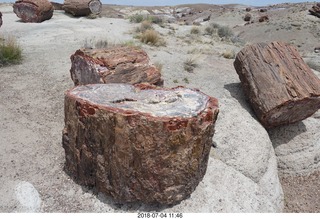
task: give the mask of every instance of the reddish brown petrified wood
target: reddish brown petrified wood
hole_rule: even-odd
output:
[[[313,72],[303,60],[296,49],[291,45],[279,42],[273,42],[271,43],[260,43],[248,46],[243,49],[237,54],[234,66],[238,74],[242,84],[244,92],[252,106],[258,118],[265,127],[268,128],[280,125],[292,123],[302,120],[310,116],[318,110],[320,106],[320,80]]]
[[[142,49],[130,46],[117,46],[112,48],[92,49],[85,49],[77,50],[71,57],[72,66],[71,67],[71,77],[75,85],[93,84],[100,83],[125,83],[132,84],[147,83],[160,86],[164,84],[161,78],[161,73],[155,66],[150,63],[150,60],[146,52]]]
[[[134,86],[127,84],[95,84],[76,87],[66,92],[65,99],[65,127],[63,133],[63,146],[65,150],[66,158],[65,169],[79,184],[94,187],[100,192],[112,196],[118,203],[123,203],[139,201],[146,203],[174,204],[188,197],[194,190],[205,174],[214,131],[214,127],[218,112],[218,100],[208,96],[199,91],[181,87],[170,89],[158,88],[154,86],[140,85]]]
[[[92,14],[98,14],[100,13],[102,8],[102,3],[99,1],[101,0],[65,0],[62,8],[65,12],[77,17],[82,16],[86,16]]]
[[[47,0],[17,0],[13,5],[13,10],[16,15],[24,22],[37,23],[39,23],[43,21],[51,19],[52,18],[54,9],[51,3]]]

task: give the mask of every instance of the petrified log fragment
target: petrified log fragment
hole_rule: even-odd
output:
[[[82,16],[86,16],[90,14],[98,14],[100,13],[102,8],[102,3],[99,1],[101,0],[65,0],[64,3],[63,8],[65,12],[71,14],[76,17]]]
[[[24,22],[37,23],[39,23],[43,21],[51,19],[52,18],[54,9],[51,3],[47,0],[17,0],[13,5],[13,10],[16,15]]]
[[[148,85],[110,84],[95,84],[79,86],[67,91],[65,97],[65,127],[63,133],[63,145],[66,156],[65,170],[80,184],[95,187],[98,191],[111,196],[119,203],[125,203],[139,201],[146,203],[174,204],[188,197],[194,190],[205,174],[214,131],[214,126],[218,113],[218,100],[208,96],[198,91],[180,87],[172,89],[166,89]]]
[[[320,3],[318,3],[315,5],[310,9],[309,10],[310,14],[314,15],[315,16],[320,18]]]
[[[273,42],[268,44],[264,43],[260,43],[248,46],[243,49],[237,54],[234,65],[242,84],[245,94],[249,100],[258,118],[265,127],[268,128],[284,124],[293,123],[304,119],[310,116],[318,110],[320,106],[320,80],[312,71],[303,60],[296,49],[291,45],[279,42]]]
[[[1,27],[3,22],[2,21],[2,13],[0,11],[0,27]]]
[[[150,63],[150,60],[146,52],[141,49],[129,46],[115,46],[117,47],[98,49],[87,49],[77,50],[71,57],[72,66],[71,67],[71,77],[75,85],[80,85],[100,83],[126,83],[131,84],[148,83],[160,86],[164,84],[161,78],[161,73],[155,66]]]

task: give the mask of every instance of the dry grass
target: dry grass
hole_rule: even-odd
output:
[[[147,30],[151,30],[153,29],[152,24],[150,21],[144,20],[146,21],[143,21],[140,25],[140,27],[137,27],[136,32],[139,33],[145,32]]]
[[[22,50],[21,48],[16,41],[17,40],[13,37],[8,37],[4,39],[0,38],[0,66],[3,66],[13,64],[19,64],[22,60]]]
[[[193,26],[190,31],[190,33],[196,35],[200,34],[201,31],[200,31],[199,27]]]
[[[165,42],[160,36],[158,32],[154,30],[147,30],[141,34],[140,37],[139,36],[141,42],[147,44],[155,46],[165,46]]]
[[[235,57],[235,52],[232,50],[225,50],[227,51],[223,52],[222,56],[227,59],[234,59]]]
[[[197,64],[195,59],[193,58],[188,58],[184,63],[184,70],[186,70],[188,72],[193,72],[196,67],[198,67],[198,64]]]

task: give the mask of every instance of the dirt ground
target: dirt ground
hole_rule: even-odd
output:
[[[94,19],[80,18],[72,19],[61,11],[54,11],[54,18],[40,24],[30,24],[22,23],[12,12],[11,5],[0,5],[0,10],[3,14],[3,25],[0,29],[0,36],[14,35],[23,49],[24,60],[20,65],[0,67],[0,111],[0,140],[0,170],[0,204],[0,212],[20,212],[31,211],[54,212],[117,212],[117,207],[106,209],[104,203],[113,203],[107,198],[98,195],[100,202],[96,202],[96,196],[90,191],[75,184],[63,170],[64,162],[64,153],[61,143],[62,131],[64,123],[64,91],[74,86],[70,77],[70,55],[83,46],[101,40],[106,40],[111,43],[138,42],[134,37],[134,29],[137,25],[129,23],[125,18],[129,14],[134,14],[136,9],[117,6],[104,6],[103,18]],[[215,96],[219,91],[209,88],[207,70],[209,66],[207,62],[214,60],[217,65],[217,71],[221,71],[222,75],[233,71],[232,66],[233,60],[221,57],[227,51],[238,52],[244,46],[210,39],[205,36],[193,36],[189,34],[193,25],[183,25],[181,20],[163,27],[155,27],[167,41],[167,46],[160,48],[142,45],[149,55],[152,61],[163,65],[162,75],[165,80],[165,86],[172,87],[180,85],[199,88],[207,94]],[[268,40],[286,39],[290,35],[290,42],[298,46],[301,53],[306,57],[311,56],[315,45],[320,45],[319,36],[319,21],[315,18],[306,14],[305,9],[308,5],[304,4],[293,7],[287,10],[287,14],[272,12],[270,22],[265,24],[256,24],[244,26],[243,18],[244,12],[237,5],[229,6],[224,9],[213,7],[209,9],[213,13],[211,20],[231,27],[244,41],[249,42],[264,40],[267,32]],[[320,172],[316,172],[306,176],[280,176],[285,196],[285,212],[320,212]],[[37,194],[31,197],[28,204],[22,205],[12,196],[18,188],[28,188],[33,195],[33,184],[36,188],[43,201],[39,202]],[[190,57],[194,58],[198,65],[197,74],[186,73],[183,66],[183,62]],[[208,8],[204,6],[198,6],[194,9],[199,13]],[[302,25],[296,26],[294,22],[303,19]],[[76,196],[81,197],[75,200],[70,198]],[[189,19],[196,19],[200,16]],[[259,15],[258,11],[255,16]]]

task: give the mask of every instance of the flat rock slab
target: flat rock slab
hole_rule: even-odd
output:
[[[71,73],[71,77],[75,85],[80,85],[102,83],[123,83],[132,84],[147,83],[160,86],[163,85],[163,82],[160,71],[152,64],[146,52],[139,48],[128,46],[116,46],[116,47],[97,49],[85,49],[77,50],[71,57],[72,66],[70,71]]]
[[[209,154],[211,148],[215,122],[218,114],[218,100],[199,91],[180,87],[171,89],[157,88],[153,86],[140,85],[134,86],[126,84],[95,84],[93,85],[79,86],[67,92],[65,98],[65,128],[63,132],[63,145],[66,155],[66,170],[80,184],[94,187],[99,191],[114,198],[117,202],[124,203],[140,201],[146,203],[175,204],[190,196],[204,176],[206,171]]]
[[[239,76],[244,92],[261,123],[267,128],[288,124],[303,120],[316,112],[320,107],[320,80],[303,60],[296,49],[291,45],[280,42],[274,42],[270,43],[259,43],[247,46],[237,54],[234,66]]]
[[[43,21],[51,19],[53,15],[54,8],[52,4],[47,0],[17,0],[13,5],[13,10],[16,15],[24,22],[37,23],[39,23]]]

